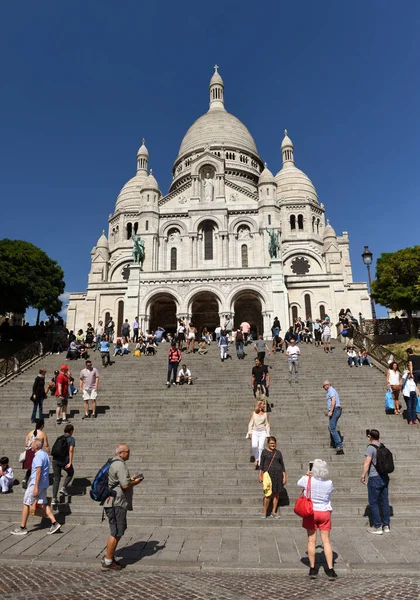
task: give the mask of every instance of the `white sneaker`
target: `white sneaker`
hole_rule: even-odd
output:
[[[380,528],[370,527],[372,528],[367,528],[367,531],[372,534],[381,535],[383,535],[383,531],[382,528],[378,527]]]
[[[13,535],[17,535],[21,536],[29,534],[28,533],[28,531],[25,526],[25,528],[18,527],[9,532]]]
[[[386,525],[384,526],[383,527],[383,532],[386,533],[390,533],[390,527]]]

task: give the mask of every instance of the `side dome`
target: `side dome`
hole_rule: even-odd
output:
[[[160,191],[159,188],[157,181],[153,175],[153,171],[151,168],[150,173],[144,181],[142,185],[141,191],[142,190],[153,190]]]
[[[192,124],[183,138],[178,154],[178,158],[197,149],[201,149],[207,145],[213,145],[237,148],[258,156],[258,151],[254,139],[245,125],[238,118],[222,109],[220,110],[211,110],[203,115]]]
[[[261,174],[258,181],[258,185],[270,183],[271,184],[275,184],[275,180],[274,176],[267,166],[266,162],[265,165],[264,169]]]
[[[98,240],[96,247],[97,249],[102,248],[108,250],[109,247],[107,238],[106,237],[104,229],[102,233],[102,234]]]
[[[140,171],[124,185],[119,194],[117,198],[115,210],[119,210],[124,209],[130,207],[137,207],[140,203],[140,193],[142,186],[144,182],[147,177],[147,173],[143,171]]]
[[[277,174],[274,181],[277,183],[277,198],[286,200],[309,197],[312,200],[318,203],[318,198],[316,190],[310,178],[302,171],[293,165],[289,164],[283,167]]]
[[[327,220],[327,224],[324,230],[323,239],[325,240],[331,238],[337,238],[336,233],[332,226],[330,224],[329,220]]]

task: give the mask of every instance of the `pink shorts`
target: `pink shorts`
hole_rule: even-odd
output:
[[[331,511],[314,511],[314,514],[311,516],[303,518],[302,523],[302,527],[308,530],[320,530],[331,531]]]

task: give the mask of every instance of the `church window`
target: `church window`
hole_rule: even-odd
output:
[[[324,305],[320,305],[320,319],[323,320],[325,319],[326,315],[325,307]]]
[[[316,220],[315,216],[313,216],[312,221],[312,231],[315,232],[315,224]]]
[[[266,191],[268,197],[269,195],[269,189],[267,186]]]
[[[204,248],[204,260],[213,260],[213,249],[214,227],[211,222],[207,222],[203,224],[202,232],[203,230]]]
[[[271,225],[271,215],[268,215],[268,225]]]
[[[171,248],[170,271],[176,271],[177,269],[177,248]]]
[[[294,274],[299,275],[304,275],[310,272],[310,264],[308,260],[306,258],[302,257],[297,257],[295,258],[294,258],[291,264],[291,269]]]
[[[305,306],[305,317],[311,317],[312,319],[311,300],[310,294],[305,294],[304,298]]]
[[[317,234],[319,234],[320,220],[318,217],[316,225],[317,230]]]
[[[134,233],[137,234],[138,230],[138,222],[135,222],[134,225]]]
[[[304,226],[303,225],[303,216],[304,215],[300,214],[298,216],[298,228],[299,230],[303,230]]]
[[[127,240],[130,239],[131,239],[132,235],[132,224],[133,223],[129,222],[126,227],[127,233]]]
[[[244,267],[248,267],[248,248],[246,244],[243,244],[241,247],[241,266]]]
[[[147,194],[147,201],[148,203],[150,199],[150,195],[148,194]]]
[[[291,215],[290,218],[290,224],[291,230],[295,230],[296,228],[296,217],[295,215]]]
[[[297,306],[293,306],[291,307],[292,313],[292,322],[294,323],[295,321],[298,317],[298,310]]]
[[[146,220],[145,225],[145,231],[148,231],[149,227],[149,222],[150,221]]]

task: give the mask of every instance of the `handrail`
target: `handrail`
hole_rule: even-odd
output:
[[[29,366],[37,359],[45,354],[45,345],[39,341],[33,343],[17,352],[9,357],[0,360],[0,385],[9,379],[11,376],[16,375]]]
[[[406,359],[400,355],[391,352],[389,349],[382,345],[377,343],[371,338],[359,330],[355,330],[353,338],[354,342],[357,347],[364,347],[369,355],[373,359],[386,370],[389,368],[389,363],[393,360],[398,362],[400,370],[408,369],[408,363]]]

